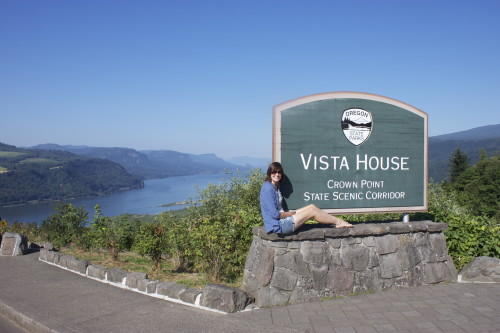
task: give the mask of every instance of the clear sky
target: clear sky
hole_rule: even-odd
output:
[[[272,107],[288,100],[312,94],[339,91],[367,92],[397,99],[429,113],[429,136],[450,133],[500,122],[500,0],[334,0],[330,1],[258,0],[169,0],[160,1],[94,0],[0,0],[0,142],[18,146],[29,146],[46,143],[144,149],[166,149],[196,154],[214,153],[223,158],[236,156],[271,157]]]

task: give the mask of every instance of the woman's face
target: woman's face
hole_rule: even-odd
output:
[[[282,170],[274,170],[271,174],[271,179],[273,184],[279,183],[281,181],[283,173]]]

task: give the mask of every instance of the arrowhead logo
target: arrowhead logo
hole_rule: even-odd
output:
[[[372,131],[373,121],[371,113],[365,110],[357,108],[353,108],[344,111],[342,115],[341,125],[344,134],[348,141],[354,145],[358,146],[365,142],[369,137]]]

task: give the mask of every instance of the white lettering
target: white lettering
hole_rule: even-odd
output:
[[[363,192],[353,192],[355,193],[347,192],[333,192],[332,195],[332,200],[339,201],[358,200],[363,200]]]
[[[383,188],[384,184],[384,181],[377,181],[365,180],[361,180],[361,188]]]
[[[405,198],[405,192],[377,192],[367,191],[366,194],[366,198],[369,200],[381,200],[388,199],[392,200],[403,199]]]
[[[309,157],[306,164],[304,157],[304,154],[301,153],[300,155],[301,155],[302,162],[305,170],[308,170],[310,161],[312,156],[312,154],[309,154]]]

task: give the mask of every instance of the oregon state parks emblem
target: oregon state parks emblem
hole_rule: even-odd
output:
[[[371,113],[365,110],[357,108],[353,108],[344,111],[342,115],[341,125],[344,134],[348,141],[357,146],[358,146],[365,142],[369,137],[372,131],[373,121]]]

